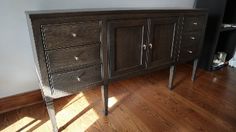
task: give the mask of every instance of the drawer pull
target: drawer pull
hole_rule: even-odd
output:
[[[188,50],[188,53],[191,54],[194,52],[192,50]]]
[[[79,59],[79,57],[75,56],[74,57],[74,58],[77,62]]]
[[[149,47],[151,50],[152,48],[152,44],[150,42]]]
[[[77,77],[78,82],[82,81],[81,80],[81,78],[79,77]]]
[[[81,74],[76,77],[76,78],[79,83],[81,81],[81,77],[85,75],[85,71],[81,72],[83,73],[79,73]]]
[[[144,43],[143,48],[145,51],[147,47]]]
[[[193,25],[197,26],[199,24],[196,22],[194,22]]]
[[[195,40],[196,38],[192,36],[193,37],[190,37],[191,40]]]
[[[77,34],[75,33],[71,33],[72,37],[77,37]]]

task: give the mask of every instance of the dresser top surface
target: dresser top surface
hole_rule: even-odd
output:
[[[175,7],[177,8],[171,7],[136,7],[132,7],[128,8],[91,8],[77,9],[73,9],[55,10],[47,10],[29,11],[25,11],[26,14],[29,15],[49,14],[66,14],[83,13],[122,13],[122,12],[126,13],[143,12],[169,12],[173,11],[177,12],[200,11],[200,12],[204,11],[204,12],[208,10],[204,9],[197,8],[193,8]]]

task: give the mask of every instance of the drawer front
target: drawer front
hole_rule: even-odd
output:
[[[196,45],[200,45],[201,37],[200,33],[198,32],[190,32],[183,34],[182,41],[181,45],[183,46],[181,47],[191,46]]]
[[[205,19],[204,21],[204,16],[188,16],[184,18],[184,31],[191,31],[202,30],[203,26],[204,28],[204,23]]]
[[[92,65],[101,63],[100,58],[100,45],[98,44],[94,44],[96,45],[77,46],[79,47],[68,48],[57,50],[46,51],[48,55],[50,70],[49,72],[52,73],[56,72],[69,70],[83,66]]]
[[[98,43],[100,42],[100,31],[99,22],[97,21],[88,21],[90,22],[86,22],[59,24],[55,24],[43,25],[41,29],[43,36],[44,43],[44,47],[46,50],[60,48],[69,47],[73,46],[89,44]]]
[[[198,54],[199,50],[198,50],[197,46],[193,45],[191,46],[189,46],[181,47],[179,58],[180,63],[181,62],[193,60],[194,58],[198,56]]]
[[[97,66],[94,66],[82,69],[75,71],[70,72],[61,74],[53,74],[52,77],[52,85],[54,89],[65,92],[69,92],[72,93],[83,89],[90,85],[92,85],[102,81],[101,74],[101,66],[99,65],[95,65]]]

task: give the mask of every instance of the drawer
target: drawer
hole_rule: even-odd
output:
[[[204,18],[206,17],[202,16],[188,16],[184,18],[184,31],[191,31],[202,30],[203,28],[205,19]]]
[[[51,78],[52,83],[52,87],[57,90],[60,91],[64,92],[68,92],[72,93],[83,89],[91,85],[93,85],[102,81],[101,74],[101,67],[100,65],[96,65],[94,66],[82,69],[61,74],[52,74],[52,80]]]
[[[190,32],[183,34],[181,45],[181,46],[186,47],[186,46],[199,45],[201,41],[201,34],[198,32]]]
[[[60,48],[69,47],[73,46],[89,44],[98,43],[100,42],[100,31],[99,22],[97,21],[91,21],[87,22],[72,23],[60,24],[55,24],[43,25],[41,29],[43,35],[44,45],[45,50]]]
[[[46,51],[46,52],[48,55],[49,64],[50,68],[50,73],[52,73],[60,71],[64,71],[80,67],[80,66],[91,65],[101,63],[100,58],[100,44],[93,44],[95,45],[77,46],[79,47],[67,48],[58,50],[54,50]]]
[[[184,46],[186,47],[181,47],[179,58],[178,60],[181,62],[193,60],[194,58],[198,56],[198,53],[199,51],[197,46]]]

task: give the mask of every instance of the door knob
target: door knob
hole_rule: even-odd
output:
[[[151,50],[152,48],[152,44],[150,42],[149,47]]]
[[[144,43],[143,48],[145,51],[147,47]]]

